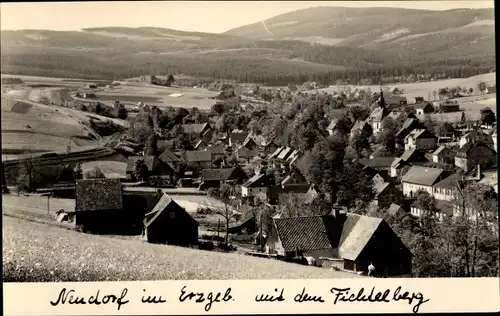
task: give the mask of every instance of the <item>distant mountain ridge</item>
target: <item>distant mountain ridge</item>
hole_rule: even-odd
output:
[[[94,79],[110,79],[134,77],[146,74],[155,74],[180,73],[199,78],[229,79],[238,81],[279,84],[315,80],[327,83],[343,78],[377,78],[388,75],[423,72],[431,73],[452,71],[445,76],[472,76],[495,68],[494,23],[493,9],[434,11],[388,8],[344,8],[322,7],[295,11],[277,16],[258,23],[240,27],[221,34],[190,32],[154,27],[107,27],[87,28],[80,31],[58,31],[36,30],[1,31],[1,60],[3,73]]]

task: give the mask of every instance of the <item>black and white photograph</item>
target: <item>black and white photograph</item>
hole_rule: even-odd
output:
[[[368,278],[479,278],[499,276],[499,221],[498,216],[496,78],[494,1],[98,1],[1,3],[1,112],[3,264],[3,282],[79,282],[102,281],[330,279]]]

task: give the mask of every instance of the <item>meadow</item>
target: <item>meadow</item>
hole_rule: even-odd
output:
[[[212,252],[172,246],[148,244],[138,238],[126,239],[109,236],[87,235],[55,225],[31,221],[4,215],[3,220],[3,282],[120,281],[147,280],[177,280],[196,279],[201,280],[224,279],[255,279],[348,278],[361,277],[355,274],[293,264],[267,259],[258,258],[231,253]]]

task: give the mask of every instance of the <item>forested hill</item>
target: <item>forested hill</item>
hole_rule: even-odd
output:
[[[39,30],[1,31],[1,55],[2,73],[93,79],[112,79],[134,77],[146,74],[163,75],[167,73],[183,74],[205,79],[229,79],[238,81],[280,85],[311,80],[330,85],[339,79],[349,79],[355,83],[367,78],[375,82],[383,77],[413,74],[436,74],[455,77],[467,77],[495,69],[494,39],[488,10],[454,10],[441,12],[399,9],[356,9],[316,8],[288,13],[265,21],[267,28],[274,34],[271,39],[259,33],[257,26],[263,27],[263,23],[242,27],[223,34],[215,34],[146,27],[137,28],[115,27],[94,28],[68,32]],[[393,30],[397,27],[409,30],[395,31],[381,39],[379,32]],[[343,41],[331,41],[334,35]],[[443,21],[438,23],[436,16],[441,16]],[[437,26],[443,26],[439,31],[433,31]],[[312,39],[308,34],[318,34]],[[325,41],[326,36],[330,36],[330,40]]]

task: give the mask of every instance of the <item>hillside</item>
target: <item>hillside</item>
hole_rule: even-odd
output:
[[[3,277],[6,282],[67,281],[102,281],[165,280],[194,279],[202,280],[225,279],[256,279],[343,278],[355,278],[359,275],[328,270],[235,254],[228,254],[190,249],[172,246],[147,244],[137,240],[129,240],[84,234],[45,224],[32,222],[3,215]]]
[[[292,12],[276,16],[267,20],[233,29],[223,33],[227,35],[250,38],[258,40],[299,40],[335,46],[339,45],[385,51],[395,51],[402,55],[420,56],[424,54],[444,56],[443,54],[451,52],[454,56],[458,56],[468,46],[472,46],[468,51],[479,56],[485,54],[494,56],[494,9],[459,9],[443,11],[433,11],[395,8],[353,8],[331,7],[317,7]]]

